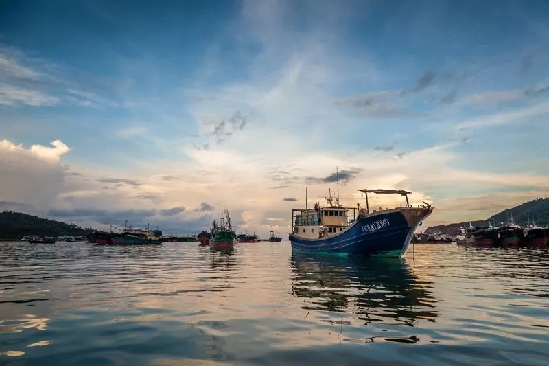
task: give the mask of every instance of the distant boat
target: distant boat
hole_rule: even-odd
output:
[[[237,236],[235,232],[232,228],[229,212],[226,208],[224,211],[224,215],[219,219],[219,223],[214,220],[212,224],[211,231],[211,235],[210,244],[213,249],[233,249]]]
[[[251,243],[260,242],[261,240],[255,233],[252,235],[248,235],[247,233],[245,234],[239,234],[237,235],[237,239],[239,243]]]
[[[124,245],[131,245],[154,244],[162,244],[162,232],[159,230],[150,230],[148,224],[146,229],[134,229],[130,226],[129,228],[125,228],[121,233],[112,233],[110,239],[113,244]]]
[[[476,229],[472,226],[471,221],[468,228],[466,228],[460,227],[460,234],[455,237],[456,244],[462,246],[468,246],[473,244],[474,242],[474,238],[473,233],[474,233]]]
[[[145,229],[134,229],[131,225],[127,227],[127,220],[124,229],[120,232],[109,232],[95,232],[87,236],[89,242],[102,245],[133,245],[156,244],[162,244],[162,231],[158,230],[151,230],[148,225]]]
[[[507,223],[503,223],[503,221],[499,227],[493,226],[489,223],[488,227],[477,227],[473,233],[474,241],[473,245],[476,246],[504,247],[509,246],[518,246],[524,241],[524,229],[520,226],[515,224],[511,216]]]
[[[293,250],[348,255],[399,257],[405,253],[415,231],[422,221],[432,213],[433,207],[428,204],[417,207],[410,206],[408,200],[409,192],[402,190],[363,189],[359,191],[365,194],[366,208],[354,207],[345,207],[339,204],[339,198],[333,199],[330,190],[327,199],[329,206],[321,207],[318,201],[312,209],[305,208],[297,209],[292,209],[292,232],[289,236]],[[381,194],[394,194],[404,196],[406,200],[406,206],[390,209],[381,207],[377,210],[370,211],[368,199],[368,193]],[[352,209],[353,215],[352,219],[347,215]]]
[[[207,246],[210,244],[211,234],[206,231],[201,231],[197,236],[197,240],[198,240],[200,244],[198,245],[203,246]]]
[[[271,242],[281,242],[282,240],[282,238],[275,235],[274,232],[275,231],[270,231],[270,235],[268,241]]]
[[[32,236],[28,238],[28,242],[30,243],[41,244],[52,244],[56,243],[57,239],[56,237],[46,237]]]
[[[534,221],[533,224],[525,228],[524,233],[524,245],[530,247],[540,247],[544,248],[549,246],[549,227],[543,227],[537,226]]]

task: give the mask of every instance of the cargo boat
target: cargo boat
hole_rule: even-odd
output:
[[[144,229],[135,229],[130,225],[129,227],[126,222],[124,228],[121,232],[113,232],[111,226],[111,231],[109,232],[100,231],[92,233],[87,236],[89,242],[92,243],[102,245],[133,245],[156,244],[162,244],[162,231],[158,230],[150,230],[149,225]]]
[[[490,246],[497,247],[518,246],[524,241],[524,229],[520,226],[515,224],[512,218],[506,223],[501,222],[501,226],[497,227],[490,224],[488,226],[478,227],[473,232],[474,242],[473,240],[473,245],[478,246]]]
[[[533,225],[529,225],[524,231],[524,238],[523,242],[525,246],[530,247],[539,247],[544,248],[549,246],[549,227],[543,227],[537,226],[534,221]]]

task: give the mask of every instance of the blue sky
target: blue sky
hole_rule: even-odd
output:
[[[417,201],[430,200],[439,209],[429,223],[483,218],[500,209],[547,194],[549,183],[548,155],[549,62],[549,3],[542,1],[282,1],[77,1],[4,1],[0,7],[0,139],[3,150],[0,164],[9,164],[10,185],[0,186],[0,201],[7,205],[26,205],[43,214],[93,225],[134,215],[136,220],[157,222],[172,230],[194,230],[205,225],[226,204],[242,228],[266,233],[271,228],[285,232],[291,207],[302,204],[305,184],[320,199],[331,185],[321,181],[338,167],[350,177],[340,188],[342,198],[355,205],[356,189],[374,185],[412,189]],[[62,143],[47,150],[56,139]]]

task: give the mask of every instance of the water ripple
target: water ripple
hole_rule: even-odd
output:
[[[140,365],[307,365],[332,364],[422,365],[429,364],[458,365],[545,365],[549,352],[545,346],[549,341],[549,254],[548,250],[463,248],[452,245],[418,245],[402,260],[374,260],[293,254],[288,243],[239,244],[232,253],[213,252],[194,243],[166,243],[161,246],[105,247],[81,243],[58,243],[54,245],[31,245],[27,243],[0,243],[0,364],[16,361],[26,365],[56,364],[105,365],[131,364]]]

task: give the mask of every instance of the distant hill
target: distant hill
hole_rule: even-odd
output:
[[[0,212],[0,239],[19,239],[24,236],[32,235],[43,236],[58,236],[65,235],[78,236],[83,235],[90,229],[83,229],[77,225],[65,223],[17,212],[9,211]]]
[[[484,220],[471,221],[471,225],[476,226],[487,225],[487,221],[491,221],[493,225],[497,225],[501,222],[506,222],[511,215],[516,223],[520,225],[526,225],[534,219],[536,224],[542,226],[549,226],[549,198],[539,198],[532,201],[527,202],[509,209],[504,210]],[[441,225],[430,227],[424,232],[428,233],[441,232],[451,235],[455,235],[459,234],[459,228],[469,226],[469,221],[445,225]]]

